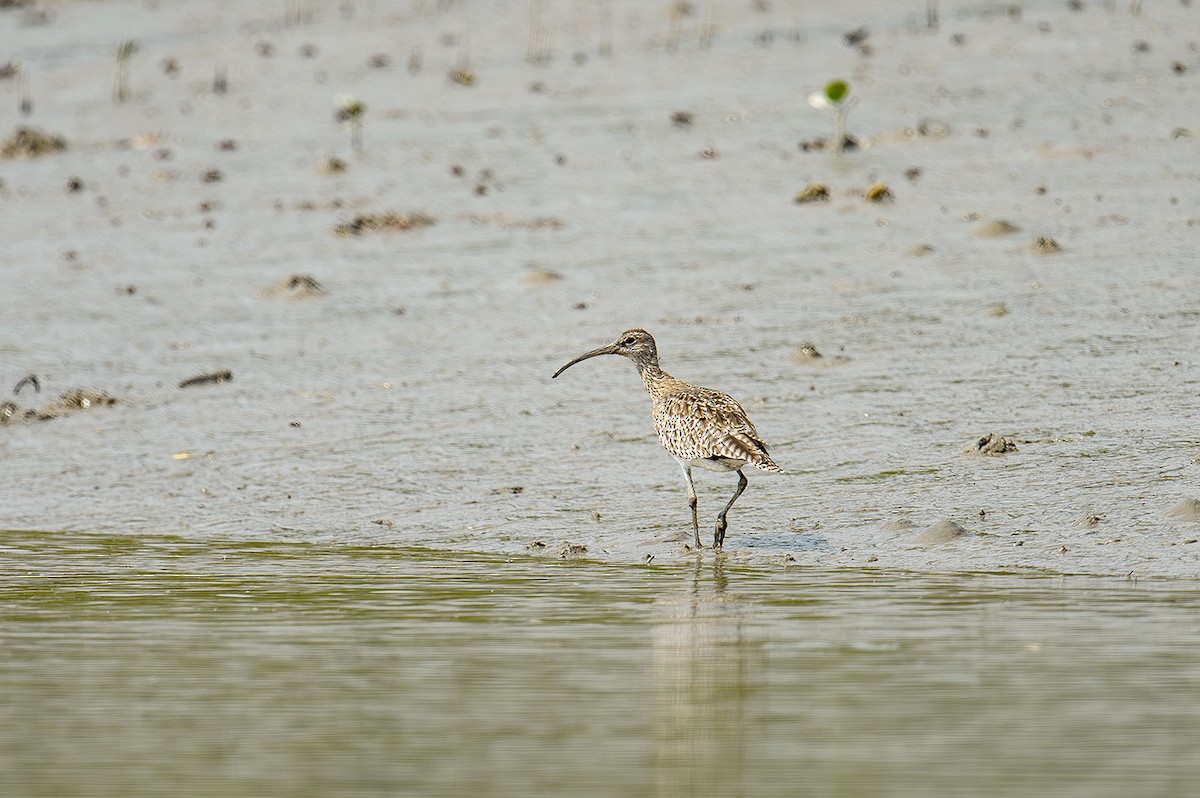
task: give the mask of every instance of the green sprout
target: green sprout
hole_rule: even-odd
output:
[[[335,115],[335,120],[350,127],[352,148],[356,152],[362,152],[362,138],[363,118],[366,108],[365,104],[350,95],[339,95],[337,99],[338,109]]]
[[[836,140],[834,151],[839,154],[844,152],[849,141],[845,128],[845,118],[850,109],[857,103],[857,99],[849,96],[850,88],[849,83],[841,79],[829,81],[822,91],[811,94],[808,98],[808,104],[814,108],[828,110],[833,114],[836,128]]]

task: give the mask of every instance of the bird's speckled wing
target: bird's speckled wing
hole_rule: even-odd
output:
[[[723,392],[677,382],[660,393],[655,403],[654,422],[662,444],[671,454],[685,460],[724,458],[745,461],[763,470],[780,471],[741,405]]]

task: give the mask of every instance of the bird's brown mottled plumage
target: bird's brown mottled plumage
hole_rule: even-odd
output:
[[[719,515],[714,540],[714,547],[722,547],[727,513],[747,484],[742,468],[746,463],[765,471],[781,472],[742,406],[727,394],[713,389],[696,386],[673,377],[660,368],[654,338],[646,330],[632,329],[623,333],[614,344],[581,355],[560,368],[554,377],[580,361],[599,355],[612,354],[627,357],[635,363],[653,403],[653,419],[661,444],[680,464],[687,482],[696,546],[700,546],[695,494],[691,473],[693,466],[715,471],[737,471],[739,483],[734,496]]]

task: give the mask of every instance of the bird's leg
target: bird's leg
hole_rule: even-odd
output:
[[[684,475],[687,487],[688,493],[689,506],[691,510],[695,545],[697,549],[703,548],[700,540],[698,524],[698,501],[693,482],[691,470],[691,466],[681,461],[679,462]]]
[[[714,548],[722,548],[725,534],[727,527],[727,514],[735,502],[748,485],[748,480],[742,471],[739,468],[737,472],[739,478],[738,485],[733,496],[718,516],[714,536]]]

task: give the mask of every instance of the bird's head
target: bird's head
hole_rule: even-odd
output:
[[[640,367],[644,364],[652,364],[657,365],[657,353],[655,341],[651,334],[644,330],[637,328],[624,331],[614,343],[586,353],[575,358],[564,365],[554,374],[552,378],[559,376],[562,372],[579,362],[600,355],[619,355],[631,359]]]

